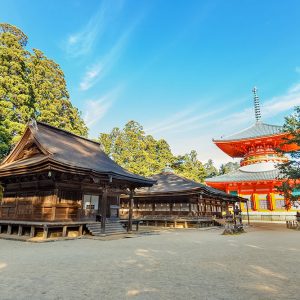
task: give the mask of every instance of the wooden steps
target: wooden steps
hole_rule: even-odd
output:
[[[122,225],[119,220],[111,220],[107,219],[106,221],[105,232],[104,234],[107,235],[118,234],[122,234],[126,233],[126,231],[124,227]],[[103,234],[101,231],[101,222],[99,222],[97,223],[87,224],[86,226],[90,233],[94,236],[103,236]]]

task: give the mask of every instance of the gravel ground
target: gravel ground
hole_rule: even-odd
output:
[[[282,225],[272,225],[258,224],[242,235],[230,236],[222,236],[219,229],[205,230],[171,230],[132,238],[104,241],[87,239],[42,243],[34,243],[0,240],[0,299],[140,299],[300,299],[300,231],[288,230]]]

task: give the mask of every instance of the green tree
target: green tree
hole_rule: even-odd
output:
[[[176,157],[172,153],[169,145],[164,139],[156,140],[152,135],[146,135],[141,125],[134,121],[129,121],[124,127],[123,129],[115,128],[108,134],[106,133],[101,133],[99,137],[99,141],[107,154],[119,164],[126,169],[137,174],[148,176],[160,173],[167,165],[171,165],[174,170],[178,175],[200,182],[202,182],[206,176],[206,172],[202,163],[197,158],[197,152],[193,150],[188,154]]]
[[[212,159],[209,159],[207,163],[204,164],[204,167],[206,171],[206,174],[207,178],[210,178],[218,175],[218,171],[216,167],[215,167],[213,162]]]
[[[28,57],[31,55],[24,48],[27,42],[27,37],[22,31],[15,27],[7,24],[0,24],[0,108],[0,144],[0,155],[4,157],[10,149],[11,145],[17,141],[24,130],[25,125],[34,114],[34,107],[32,93],[28,77],[29,71],[27,63]]]
[[[178,156],[177,159],[177,164],[175,163],[174,167],[175,173],[186,178],[199,182],[203,182],[207,175],[204,165],[197,159],[197,152],[193,149],[191,152],[182,156]]]
[[[234,162],[227,162],[229,163],[222,164],[219,169],[219,175],[221,175],[229,173],[234,171],[238,169],[240,165],[238,164],[240,163]]]
[[[64,74],[59,65],[45,56],[42,51],[33,48],[33,52],[29,59],[29,66],[30,72],[29,77],[34,99],[36,118],[39,121],[44,122],[82,136],[87,136],[87,128],[82,120],[78,111],[71,103],[65,80]]]
[[[289,200],[291,206],[292,203],[300,200],[300,150],[300,106],[296,106],[293,114],[285,118],[285,122],[283,128],[284,132],[290,133],[290,137],[285,140],[284,144],[290,145],[294,145],[294,150],[289,152],[290,158],[288,162],[278,165],[280,172],[281,176],[280,176],[283,180],[282,185],[277,188],[285,197],[285,199]],[[283,154],[280,150],[279,152]]]
[[[63,72],[60,68],[54,61],[50,60],[40,51],[35,49],[32,54],[25,48],[28,40],[27,36],[18,28],[9,24],[0,24],[0,133],[0,159],[9,153],[11,148],[20,138],[29,119],[35,117],[36,119],[83,136],[87,136],[87,129],[77,109],[73,107],[70,101]]]
[[[150,135],[146,135],[141,125],[134,121],[129,121],[124,127],[123,129],[115,128],[109,134],[105,133],[100,133],[99,140],[105,152],[121,166],[130,171],[140,175],[149,176],[159,172],[165,167],[167,163],[172,163],[176,159],[172,154],[168,143],[164,140],[156,140]]]

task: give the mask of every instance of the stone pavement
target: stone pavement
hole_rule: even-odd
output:
[[[5,240],[0,240],[0,299],[144,299],[300,299],[299,269],[300,263],[300,231],[288,230],[282,225],[258,224],[248,229],[246,234],[231,236],[221,236],[222,229],[203,230],[199,229],[164,230],[132,238],[106,241],[87,239],[82,239],[40,244]]]

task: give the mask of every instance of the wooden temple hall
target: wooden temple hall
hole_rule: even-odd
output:
[[[68,236],[81,235],[85,231],[96,235],[124,229],[118,221],[119,213],[119,201],[121,193],[133,195],[135,188],[148,187],[154,185],[154,180],[145,178],[126,171],[112,160],[102,151],[99,143],[83,138],[43,123],[32,120],[28,125],[20,141],[0,165],[0,181],[3,196],[0,200],[0,233],[47,237],[56,236]]]
[[[236,203],[247,202],[244,198],[228,194],[222,191],[176,175],[170,167],[167,167],[159,174],[149,177],[157,183],[150,187],[145,187],[137,190],[132,200],[127,196],[121,196],[121,200],[120,217],[127,218],[130,211],[130,207],[133,207],[133,218],[142,221],[147,225],[155,225],[175,227],[197,227],[216,224],[228,210],[229,206],[233,207]],[[129,203],[134,200],[134,203]]]

